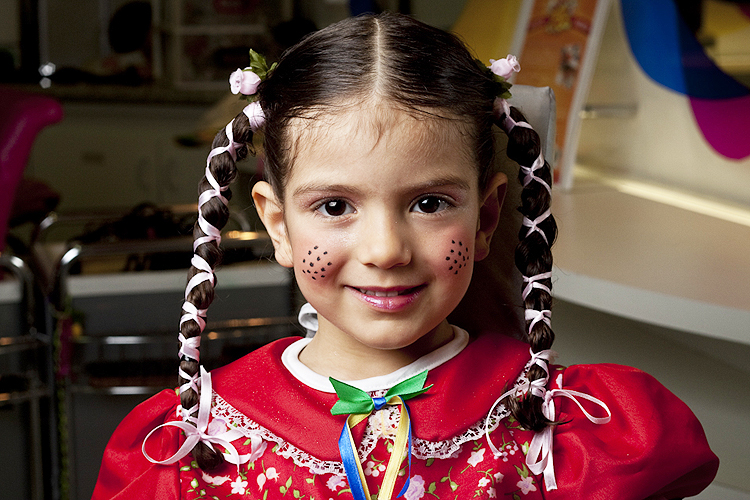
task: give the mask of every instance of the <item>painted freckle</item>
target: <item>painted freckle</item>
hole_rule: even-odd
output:
[[[322,256],[329,253],[326,251],[319,251],[320,247],[316,245],[312,250],[308,250],[308,254],[310,261],[306,258],[301,261],[305,264],[309,264],[309,267],[306,266],[302,272],[309,275],[313,280],[317,280],[317,277],[325,278],[326,274],[321,274],[326,271],[326,267],[321,267],[317,270],[315,270],[315,263],[318,262],[323,266],[327,265],[322,260]],[[328,266],[332,266],[332,262],[328,262]],[[319,254],[314,256],[313,253]]]
[[[454,274],[458,274],[458,270],[459,270],[466,266],[469,259],[468,254],[469,248],[468,246],[464,247],[463,241],[451,240],[451,244],[457,244],[460,248],[453,248],[449,250],[450,254],[446,256],[446,260],[449,264],[448,271],[454,271]],[[454,261],[452,265],[450,265],[450,260]]]

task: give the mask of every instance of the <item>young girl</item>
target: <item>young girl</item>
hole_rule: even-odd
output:
[[[685,405],[648,375],[631,368],[611,365],[562,367],[550,364],[551,246],[557,230],[549,211],[551,174],[541,155],[538,136],[507,101],[509,85],[504,80],[519,67],[512,56],[485,67],[453,36],[398,14],[352,18],[315,33],[285,53],[271,69],[255,54],[250,68],[232,75],[233,90],[249,96],[251,104],[216,137],[202,184],[193,260],[181,322],[180,390],[161,392],[135,409],[117,429],[106,452],[93,498],[286,498],[363,500],[503,498],[672,499],[698,494],[714,477],[718,464],[696,419]],[[279,340],[209,374],[199,364],[199,339],[213,291],[221,228],[225,224],[235,163],[251,150],[255,132],[262,137],[267,182],[257,183],[252,194],[281,265],[291,268],[308,303],[301,312],[301,323],[316,333],[311,338]],[[474,262],[487,256],[506,187],[506,178],[493,170],[495,124],[510,136],[506,154],[521,166],[523,224],[515,258],[522,276],[527,343],[512,339],[513,332],[467,332],[445,320],[461,301],[471,281]]]

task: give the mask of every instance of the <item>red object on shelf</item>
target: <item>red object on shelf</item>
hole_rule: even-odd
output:
[[[63,116],[62,107],[58,101],[50,97],[0,86],[0,252],[4,249],[9,220],[17,188],[22,178],[34,141],[39,133],[44,127],[59,122]]]

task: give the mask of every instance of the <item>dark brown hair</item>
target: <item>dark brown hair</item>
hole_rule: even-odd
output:
[[[263,133],[266,178],[281,199],[294,158],[293,137],[290,125],[296,119],[314,119],[322,113],[333,114],[344,103],[375,97],[406,111],[434,118],[459,120],[469,136],[469,144],[476,159],[480,188],[484,187],[493,173],[494,153],[493,124],[503,125],[493,112],[493,106],[500,89],[487,68],[476,60],[457,37],[403,15],[383,14],[348,19],[312,34],[284,53],[277,66],[259,86],[258,98],[266,117]],[[550,271],[552,263],[550,247],[557,233],[554,219],[550,217],[539,225],[545,235],[522,228],[516,254],[516,265],[525,277]],[[540,138],[530,128],[516,127],[509,132],[508,157],[529,168],[540,153]],[[510,402],[509,407],[520,424],[529,429],[538,430],[549,424],[541,413],[541,397],[524,397]],[[550,195],[542,185],[532,181],[522,190],[522,205],[519,209],[525,217],[534,220],[549,208]],[[235,162],[227,152],[211,158],[209,169],[222,187],[227,187],[236,175]],[[533,352],[551,347],[554,336],[548,325],[540,321],[533,326],[528,336]],[[227,207],[216,197],[203,207],[205,219],[219,229],[225,225],[228,215]],[[546,290],[535,287],[525,299],[525,308],[539,311],[549,309],[552,296]],[[190,292],[188,301],[205,310],[213,299],[213,285],[205,281]],[[241,112],[233,122],[232,131],[236,143],[251,144],[253,135],[245,115]],[[222,463],[221,455],[200,444],[192,451],[200,466],[207,469]],[[215,242],[200,245],[196,251],[214,268],[221,254]],[[186,339],[200,334],[199,324],[191,320],[183,323],[181,330]],[[191,389],[182,393],[182,408],[191,408],[198,402],[197,394]],[[198,361],[182,358],[181,369],[191,377],[198,371]],[[223,129],[214,139],[214,148],[229,143]],[[551,185],[549,164],[535,173]],[[535,365],[528,374],[531,380],[545,376],[543,370]],[[519,110],[510,108],[515,121],[525,121]],[[193,233],[196,239],[206,235],[197,224]],[[238,161],[246,156],[247,146],[236,151]],[[201,192],[212,188],[205,177],[201,184]],[[549,288],[552,282],[548,279],[540,282]],[[192,267],[189,278],[200,271]]]

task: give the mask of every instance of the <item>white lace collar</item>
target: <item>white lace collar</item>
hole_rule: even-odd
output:
[[[372,392],[389,389],[396,384],[426,370],[430,370],[450,360],[462,351],[468,343],[469,335],[466,331],[451,324],[454,332],[454,337],[450,342],[423,356],[408,365],[388,374],[359,380],[345,382],[366,392]],[[302,350],[312,339],[307,337],[290,344],[284,351],[281,358],[283,364],[295,378],[304,384],[319,391],[331,393],[335,392],[328,378],[315,372],[302,363],[299,359],[299,355]]]

